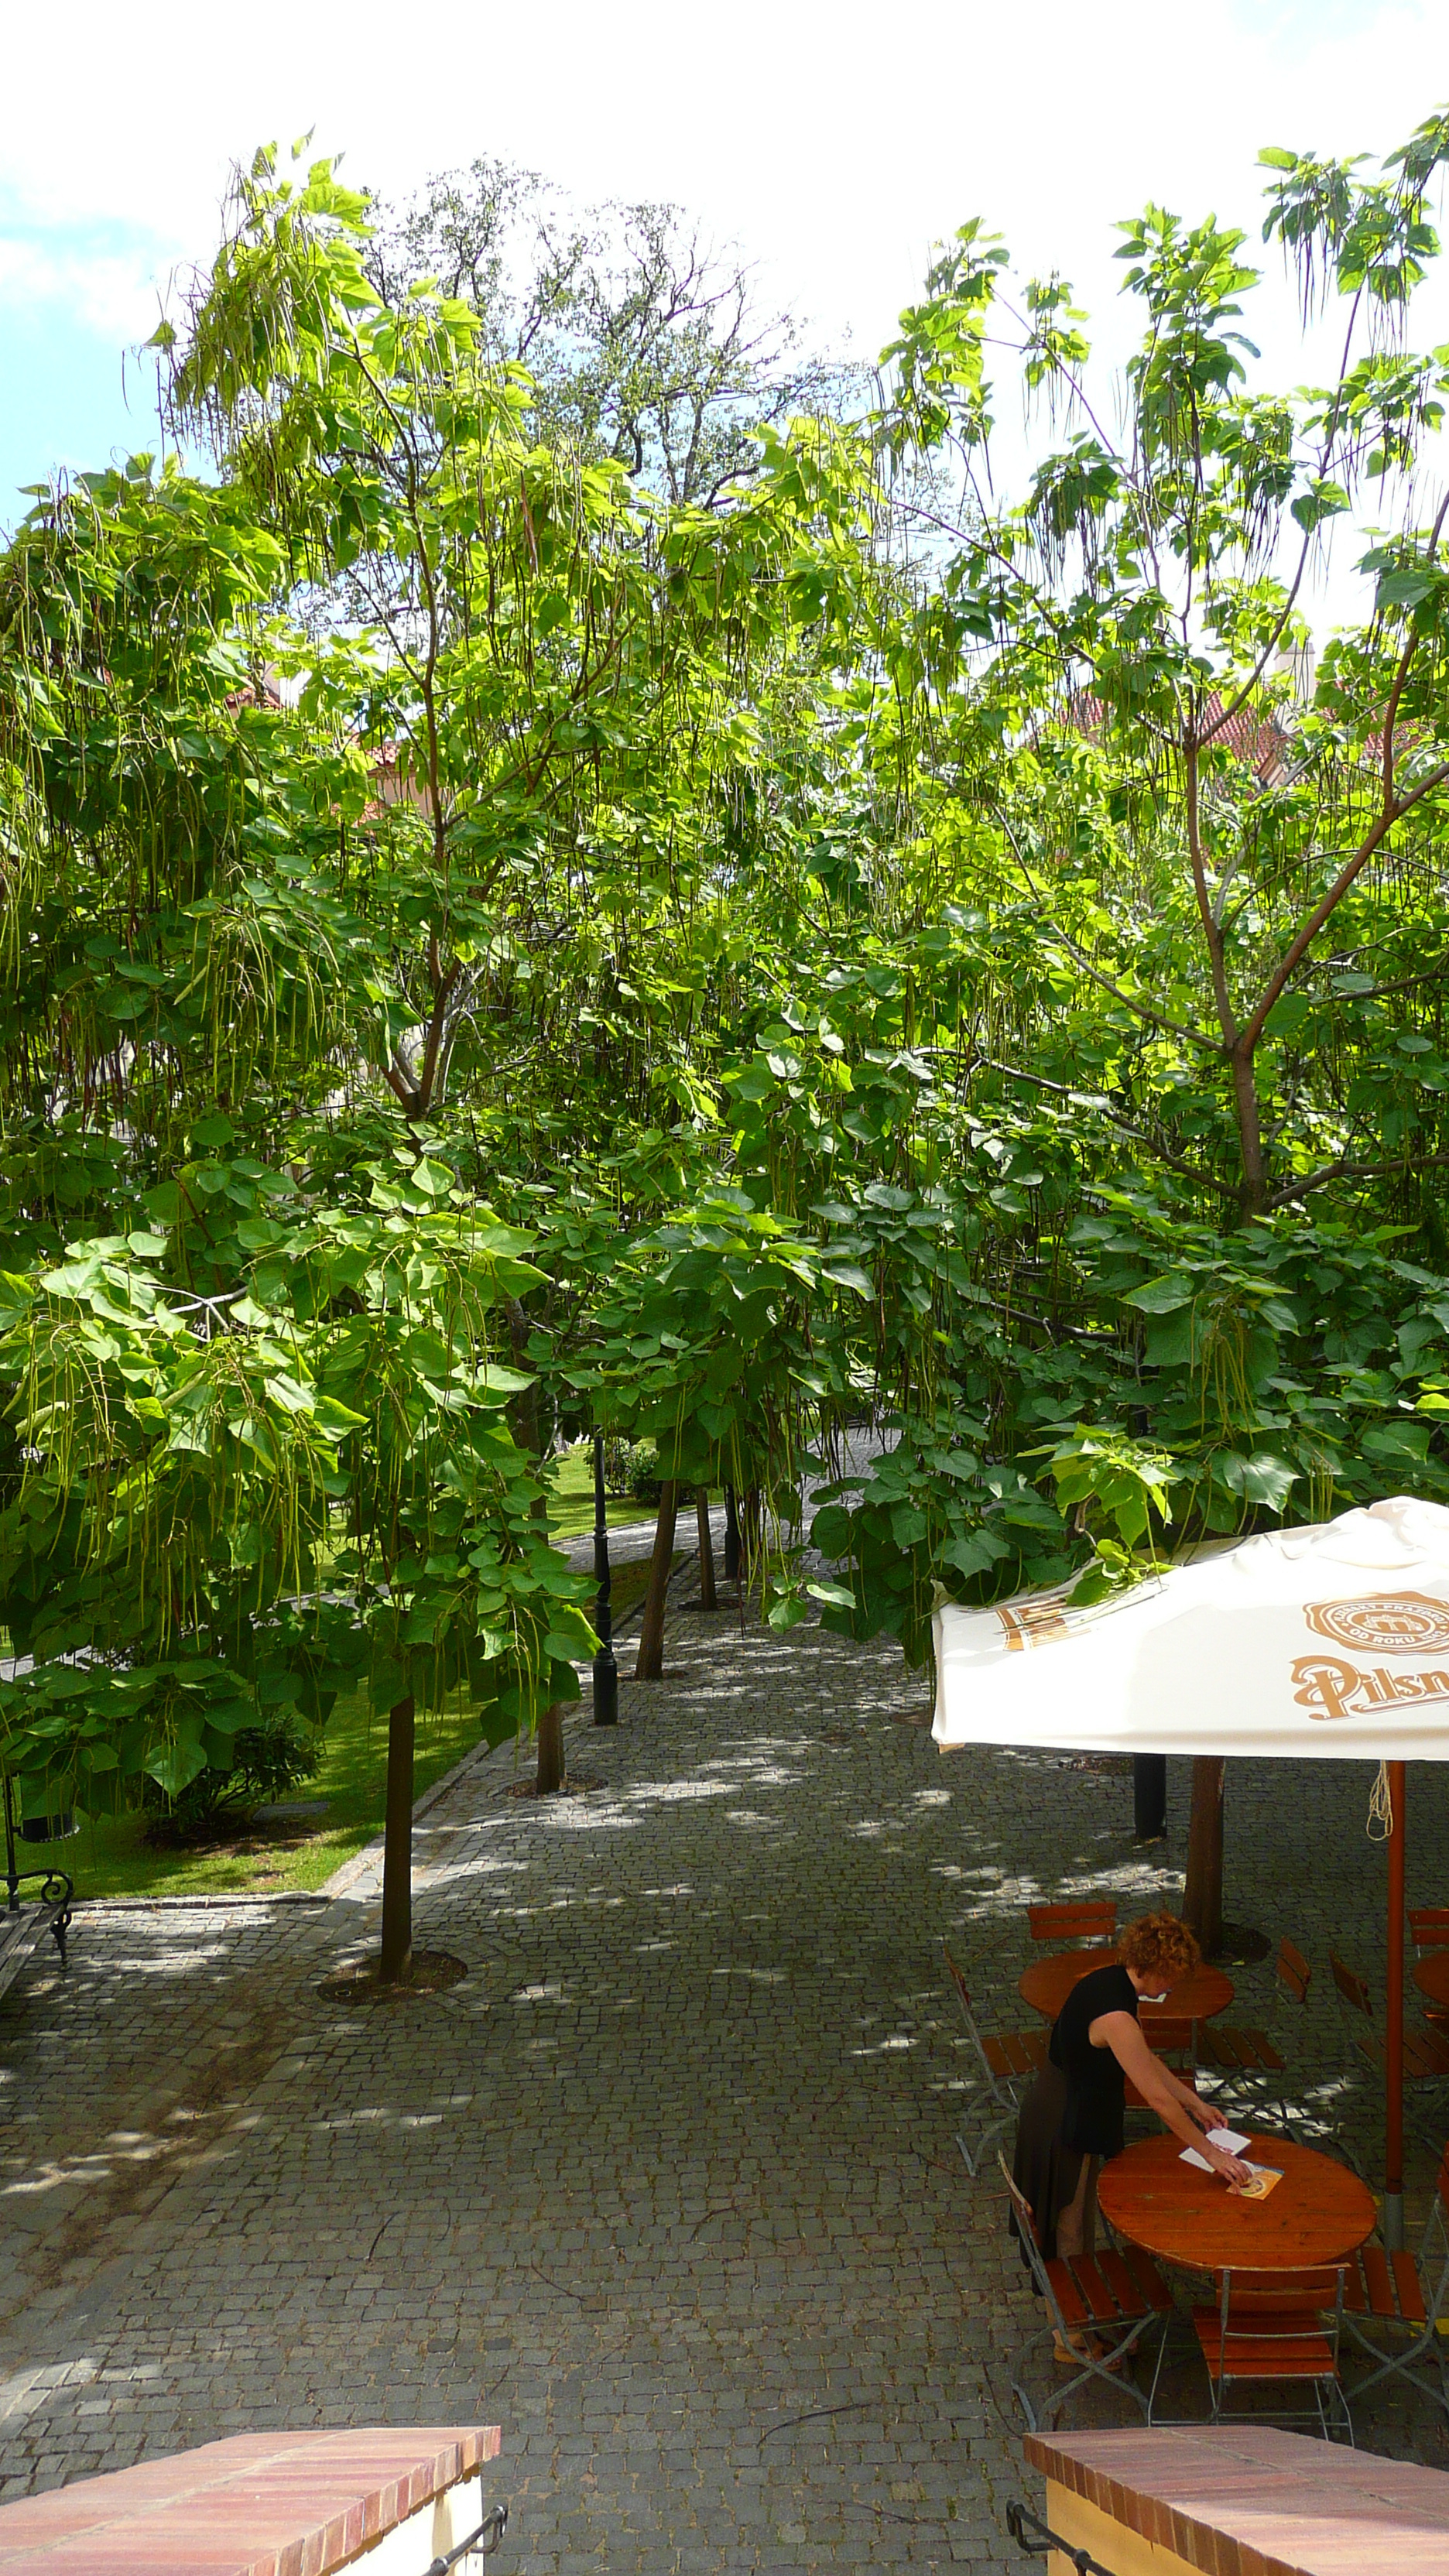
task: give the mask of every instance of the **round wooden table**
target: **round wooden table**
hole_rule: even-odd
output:
[[[1132,2144],[1100,2168],[1097,2200],[1114,2230],[1161,2261],[1196,2270],[1287,2270],[1341,2264],[1369,2238],[1377,2211],[1368,2187],[1336,2160],[1280,2137],[1254,2134],[1243,2154],[1247,2160],[1279,2168],[1283,2177],[1266,2202],[1252,2203],[1233,2197],[1220,2176],[1184,2163],[1178,2139],[1160,2136]]]
[[[1056,2019],[1076,1983],[1092,1971],[1117,1962],[1120,1953],[1113,1947],[1060,1952],[1034,1961],[1020,1976],[1017,1989],[1025,2002],[1051,2022]],[[1158,2005],[1139,1999],[1139,2017],[1148,2033],[1155,2014],[1196,2021],[1208,2020],[1226,2010],[1234,1999],[1234,1985],[1220,1968],[1203,1963],[1178,1982]]]
[[[1439,2007],[1449,2007],[1449,1948],[1437,1948],[1415,1963],[1413,1970],[1414,1984]]]

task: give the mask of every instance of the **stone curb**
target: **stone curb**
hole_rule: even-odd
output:
[[[232,1894],[117,1895],[77,1898],[72,1909],[73,1915],[95,1912],[171,1909],[192,1910],[229,1910],[239,1905],[307,1905],[326,1904],[329,1900],[323,1890],[283,1890],[270,1892],[258,1890],[239,1890]]]

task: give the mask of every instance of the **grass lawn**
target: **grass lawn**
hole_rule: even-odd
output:
[[[593,1458],[591,1442],[580,1442],[562,1453],[553,1464],[549,1521],[554,1537],[569,1538],[592,1532],[594,1525]],[[609,1526],[640,1522],[655,1517],[655,1506],[632,1497],[609,1496],[606,1503],[606,1515]]]
[[[321,1770],[291,1793],[297,1800],[326,1799],[327,1816],[263,1828],[237,1827],[235,1838],[202,1850],[162,1848],[148,1843],[141,1815],[82,1819],[78,1832],[62,1841],[17,1846],[22,1866],[53,1862],[75,1878],[78,1899],[122,1895],[269,1893],[316,1888],[382,1830],[385,1798],[387,1719],[370,1711],[362,1691],[340,1698],[327,1725]],[[477,1712],[451,1710],[418,1715],[415,1796],[420,1796],[481,1741]],[[650,1571],[647,1560],[618,1569],[612,1582],[612,1607],[616,1620],[638,1601]],[[519,1775],[525,1775],[532,1759],[531,1745],[518,1745]]]

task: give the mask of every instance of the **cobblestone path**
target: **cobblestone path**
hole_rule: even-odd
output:
[[[469,1764],[419,1820],[416,1940],[457,1952],[470,1973],[446,1994],[382,2004],[328,2001],[319,1981],[375,1935],[375,1871],[363,1866],[333,1902],[87,1908],[77,1919],[69,1979],[34,1974],[0,2006],[6,2275],[0,2361],[0,2498],[254,2426],[497,2419],[518,2576],[675,2576],[898,2563],[995,2571],[1019,2565],[1003,2511],[1025,2482],[1010,2380],[1046,2389],[1050,2365],[1017,2358],[1037,2321],[990,2182],[968,2183],[953,2143],[967,2067],[942,1989],[940,1934],[971,1959],[987,2015],[1017,2021],[1027,1896],[1112,1888],[1129,1906],[1179,1882],[1132,1851],[1126,1767],[1007,1753],[938,1757],[898,1655],[800,1630],[781,1638],[677,1614],[663,1684],[624,1685],[617,1731],[572,1730],[570,1759],[589,1793],[541,1803],[518,1797],[508,1750]],[[1301,1940],[1325,1984],[1329,1941],[1381,1977],[1383,1860],[1364,1835],[1368,1767],[1241,1765],[1230,1774],[1228,1913]],[[1410,1894],[1445,1899],[1449,1777],[1413,1770]],[[1415,2405],[1366,2413],[1359,2440],[1449,2466],[1437,2418]],[[1338,2063],[1336,2024],[1316,1994],[1311,2049],[1324,2076]],[[1187,1775],[1174,1770],[1169,1865],[1182,1850]],[[1352,2131],[1374,2153],[1373,2102],[1350,2103]],[[1267,1992],[1262,1971],[1239,1982],[1243,2018]]]

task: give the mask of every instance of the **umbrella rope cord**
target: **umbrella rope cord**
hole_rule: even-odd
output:
[[[1366,1834],[1370,1840],[1388,1840],[1393,1830],[1393,1809],[1386,1761],[1381,1760],[1370,1796],[1366,1825]]]

